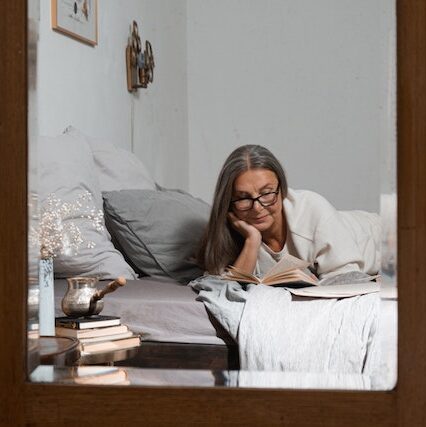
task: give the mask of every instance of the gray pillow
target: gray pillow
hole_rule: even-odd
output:
[[[102,198],[93,158],[89,145],[83,140],[78,140],[68,135],[62,135],[55,137],[40,137],[37,142],[38,156],[38,186],[40,206],[42,206],[49,194],[53,193],[64,202],[74,203],[83,192],[88,191],[92,194],[93,198],[90,204],[94,210],[102,209]],[[136,278],[136,274],[125,261],[121,253],[114,248],[109,234],[106,229],[96,230],[88,220],[82,218],[77,214],[66,216],[64,223],[71,222],[78,226],[85,240],[94,242],[95,246],[90,248],[84,245],[80,247],[77,254],[65,255],[58,254],[54,261],[55,277],[62,278],[81,275],[98,276],[103,279],[114,279],[121,275],[130,280]]]
[[[185,284],[203,273],[196,263],[195,256],[200,240],[208,221],[210,208],[208,204],[182,191],[176,190],[168,190],[160,188],[159,190],[127,190],[103,192],[105,220],[106,225],[115,242],[123,253],[126,259],[138,273],[153,276],[169,276]]]

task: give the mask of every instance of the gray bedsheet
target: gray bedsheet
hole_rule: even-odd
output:
[[[106,295],[104,299],[104,309],[101,314],[121,316],[122,323],[127,324],[132,331],[142,334],[142,340],[149,341],[201,344],[214,344],[225,345],[225,342],[233,342],[217,322],[208,313],[203,303],[196,300],[197,295],[191,288],[178,283],[172,279],[145,277],[137,280],[129,280],[125,287],[118,289],[114,293]],[[65,280],[55,280],[55,311],[57,316],[63,316],[60,306],[62,298],[66,291],[67,285]],[[103,287],[107,282],[101,282],[99,287]]]

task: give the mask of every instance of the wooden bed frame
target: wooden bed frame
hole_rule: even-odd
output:
[[[209,344],[164,343],[164,342],[143,341],[136,356],[130,359],[120,362],[116,362],[115,365],[145,368],[170,369],[193,369],[216,370],[235,370],[239,369],[239,359],[238,346],[234,344],[221,345]]]
[[[0,156],[2,163],[0,170],[0,275],[2,279],[0,287],[0,426],[35,426],[80,425],[100,426],[151,425],[224,425],[229,424],[252,425],[320,426],[422,426],[426,425],[426,262],[426,28],[426,2],[422,0],[397,0],[397,76],[398,174],[398,281],[399,291],[398,314],[398,382],[395,390],[384,392],[241,389],[190,387],[134,387],[70,386],[54,384],[35,384],[27,382],[26,359],[27,238],[27,169],[28,165],[27,128],[27,11],[26,0],[3,2],[0,18],[0,41],[2,66],[0,70]]]

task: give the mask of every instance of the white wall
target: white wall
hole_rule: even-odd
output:
[[[188,189],[189,185],[188,125],[187,112],[187,85],[186,18],[186,0],[152,0],[144,2],[141,8],[146,36],[152,43],[155,57],[155,72],[154,81],[147,91],[140,91],[135,106],[135,139],[134,152],[143,160],[153,173],[159,183],[167,187]]]
[[[262,0],[187,0],[188,80],[188,101],[190,172],[190,192],[207,200],[211,199],[218,172],[228,154],[237,146],[249,143],[261,144],[271,149],[282,162],[286,170],[290,187],[317,190],[341,209],[357,208],[378,211],[380,188],[379,151],[384,138],[394,139],[394,104],[389,98],[389,89],[395,85],[390,80],[395,60],[392,41],[395,31],[393,2],[388,0]]]
[[[394,38],[395,34],[394,2],[390,0],[181,0],[99,0],[99,45],[93,48],[51,30],[50,17],[50,0],[41,0],[40,39],[38,50],[38,125],[41,135],[56,135],[71,123],[89,135],[106,137],[121,147],[134,151],[144,162],[157,181],[164,186],[184,188],[210,202],[218,172],[224,160],[234,147],[248,143],[259,143],[271,149],[283,163],[291,186],[318,191],[340,208],[357,208],[378,211],[380,184],[380,164],[387,169],[384,177],[392,176],[396,164],[383,152],[379,161],[380,149],[395,148]],[[132,19],[139,23],[142,40],[149,39],[153,46],[156,64],[154,84],[134,95],[127,93],[124,52]]]
[[[38,53],[37,87],[38,93],[38,121],[40,135],[55,135],[61,133],[67,125],[72,124],[89,135],[107,138],[122,148],[133,149],[141,157],[158,182],[163,185],[186,188],[188,184],[188,174],[186,98],[186,45],[185,36],[186,30],[185,1],[131,0],[122,1],[110,0],[99,1],[99,41],[97,47],[91,47],[52,30],[50,20],[50,0],[40,0],[40,39]],[[141,90],[136,96],[128,93],[126,80],[125,57],[125,48],[133,19],[138,22],[142,40],[149,39],[152,44],[156,61],[155,82],[146,90]],[[162,156],[162,161],[158,162],[158,156]],[[169,152],[170,158],[163,155]]]

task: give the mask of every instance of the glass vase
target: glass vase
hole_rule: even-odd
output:
[[[54,280],[53,257],[49,257],[40,259],[39,274],[39,285],[40,289],[39,298],[39,332],[41,336],[55,336],[55,330],[54,285]]]

